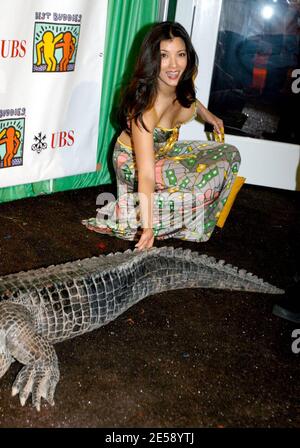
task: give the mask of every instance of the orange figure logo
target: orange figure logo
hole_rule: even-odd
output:
[[[7,127],[9,128],[4,128],[0,133],[0,145],[3,144],[7,145],[6,146],[6,150],[5,155],[3,159],[3,167],[11,167],[12,165],[12,161],[13,157],[17,154],[21,141],[20,142],[20,137],[21,133],[12,126]]]
[[[63,34],[63,40],[55,45],[55,48],[62,48],[63,52],[63,56],[59,64],[59,68],[61,72],[67,71],[67,69],[68,65],[71,60],[75,50],[75,45],[76,41],[75,37],[72,36],[71,32],[68,31]]]

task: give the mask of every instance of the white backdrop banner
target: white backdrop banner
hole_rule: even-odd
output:
[[[1,11],[0,16],[0,187],[10,186],[95,171],[97,147],[100,104],[107,9],[107,0],[0,0]]]

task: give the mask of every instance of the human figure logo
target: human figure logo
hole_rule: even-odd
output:
[[[36,22],[34,31],[33,66],[33,72],[66,72],[75,70],[76,57],[79,39],[80,29],[80,24],[72,24]]]
[[[23,164],[23,149],[25,126],[25,118],[20,118],[18,119],[0,120],[0,168],[8,168],[16,166],[19,166]]]

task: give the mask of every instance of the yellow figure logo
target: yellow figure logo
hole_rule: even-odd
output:
[[[37,56],[37,60],[36,65],[39,66],[42,64],[42,52],[47,67],[46,71],[51,71],[55,72],[56,70],[57,62],[55,56],[55,46],[63,36],[63,33],[58,34],[55,38],[52,31],[46,31],[43,35],[42,39],[36,46]]]

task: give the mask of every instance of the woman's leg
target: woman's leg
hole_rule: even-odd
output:
[[[157,204],[165,204],[156,228],[156,235],[159,240],[172,237],[194,241],[207,241],[210,237],[218,219],[220,213],[225,204],[240,163],[240,156],[237,148],[231,145],[206,142],[192,141],[190,142],[177,142],[167,155],[158,159],[156,165],[157,190],[160,190]],[[170,221],[176,225],[172,228],[169,224]]]
[[[136,201],[136,194],[133,193],[136,183],[135,163],[134,163],[132,150],[128,147],[126,147],[117,142],[114,149],[113,158],[113,165],[115,170],[117,183],[117,192],[118,198],[113,198],[111,194],[102,193],[98,198],[98,202],[109,203],[97,210],[97,216],[89,219],[82,222],[88,229],[100,233],[118,237],[123,239],[134,240],[138,225],[138,213]]]

